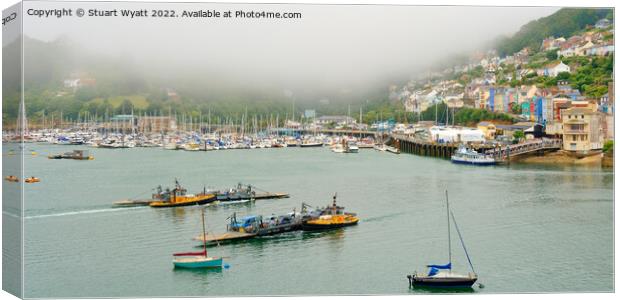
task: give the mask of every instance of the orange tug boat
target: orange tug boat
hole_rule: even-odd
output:
[[[355,225],[359,222],[359,219],[355,213],[344,212],[344,207],[338,206],[336,204],[336,195],[334,195],[332,205],[324,208],[322,210],[311,212],[302,223],[302,229],[305,231],[323,230],[337,228]]]
[[[10,182],[19,182],[19,178],[17,178],[17,177],[13,175],[8,175],[10,176],[6,176],[5,179],[6,180]]]
[[[159,189],[158,193],[153,195],[153,199],[161,199],[149,203],[150,206],[156,208],[185,206],[206,204],[212,202],[216,200],[215,194],[203,192],[196,195],[191,194],[187,194],[187,190],[181,186],[177,180],[175,180],[175,189],[163,191]]]
[[[32,177],[25,178],[24,181],[24,182],[29,183],[33,183],[40,182],[40,179],[36,177],[32,176]]]

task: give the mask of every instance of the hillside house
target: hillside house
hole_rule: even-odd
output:
[[[560,73],[565,72],[570,72],[570,67],[562,62],[560,61],[556,61],[558,62],[551,63],[542,68],[537,70],[537,74],[540,76],[544,76],[555,77]]]
[[[615,49],[613,48],[615,47],[613,41],[607,41],[606,43],[595,45],[586,51],[586,55],[591,56],[604,56],[608,55],[613,54]]]
[[[610,26],[611,26],[611,22],[608,19],[604,18],[596,22],[595,27],[595,28],[600,29],[604,29]]]

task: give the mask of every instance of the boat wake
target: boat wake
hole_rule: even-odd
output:
[[[109,208],[95,209],[87,210],[71,211],[55,213],[51,214],[33,215],[25,216],[24,219],[37,219],[57,217],[77,215],[90,214],[106,213],[140,209],[144,209],[146,207],[129,207],[125,208]]]
[[[379,221],[392,218],[396,216],[402,215],[406,213],[407,212],[400,212],[396,213],[388,214],[385,215],[373,217],[368,218],[364,220],[364,223],[373,222]]]

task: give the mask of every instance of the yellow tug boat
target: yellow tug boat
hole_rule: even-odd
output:
[[[338,206],[336,204],[336,195],[334,195],[332,205],[328,206],[321,210],[310,213],[308,218],[302,222],[302,229],[306,231],[319,230],[338,228],[355,225],[359,222],[359,219],[355,213],[344,212],[344,207]]]
[[[212,202],[216,200],[215,194],[205,193],[201,193],[196,195],[188,194],[186,189],[180,186],[179,182],[175,180],[175,188],[171,190],[163,191],[159,190],[158,193],[153,195],[153,199],[161,199],[148,203],[152,207],[158,208],[167,207],[174,207],[205,204]]]

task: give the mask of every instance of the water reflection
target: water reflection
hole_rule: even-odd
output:
[[[216,268],[173,268],[173,272],[174,276],[179,277],[179,280],[190,282],[202,282],[206,285],[208,285],[210,280],[218,281],[217,280],[223,279],[224,267]]]
[[[344,237],[345,228],[338,228],[340,229],[336,229],[325,231],[304,231],[302,237],[302,239],[312,239],[325,238],[329,241],[341,241]]]

